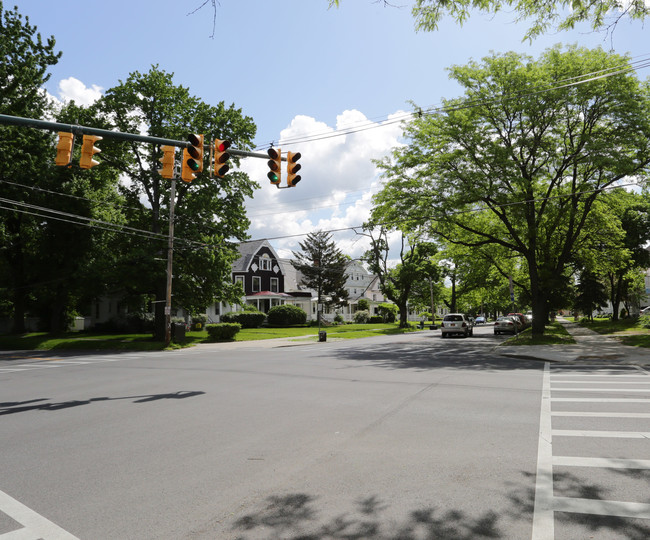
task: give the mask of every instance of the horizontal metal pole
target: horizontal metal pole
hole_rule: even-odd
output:
[[[16,125],[53,131],[62,131],[76,134],[77,135],[93,135],[120,140],[127,140],[146,143],[165,145],[169,145],[181,148],[186,148],[192,146],[189,141],[182,141],[171,139],[136,134],[126,133],[74,124],[68,124],[13,116],[0,114],[0,124]],[[269,159],[268,154],[256,153],[243,150],[238,150],[230,148],[226,151],[232,155],[236,156]],[[212,145],[207,144],[203,146],[208,148]],[[282,157],[282,161],[287,161],[286,157]]]

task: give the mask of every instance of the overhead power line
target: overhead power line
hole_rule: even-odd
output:
[[[471,108],[510,99],[519,99],[550,92],[560,89],[575,86],[618,75],[650,67],[650,55],[642,55],[635,57],[641,59],[600,70],[558,80],[554,85],[544,88],[540,88],[525,92],[509,95],[500,95],[487,99],[465,101],[462,105],[446,106],[436,106],[396,115],[388,115],[381,117],[386,119],[376,121],[369,119],[335,130],[322,131],[310,134],[286,138],[278,141],[276,145],[291,145],[314,142],[350,135],[364,131],[385,127],[424,116],[432,115],[441,112]],[[258,145],[255,150],[260,150],[274,144],[272,142],[265,145]]]

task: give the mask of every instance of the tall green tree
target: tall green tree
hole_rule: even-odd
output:
[[[102,158],[120,171],[128,181],[122,183],[121,190],[128,206],[125,214],[131,226],[150,231],[155,239],[131,237],[128,263],[121,266],[124,287],[131,291],[150,294],[156,299],[155,317],[156,337],[164,340],[165,330],[164,302],[166,293],[166,267],[161,259],[165,260],[170,204],[175,206],[175,238],[173,296],[173,306],[193,312],[205,310],[215,299],[234,303],[240,298],[230,278],[232,262],[237,258],[237,241],[245,239],[249,224],[243,204],[245,196],[251,196],[257,184],[241,171],[234,169],[224,178],[215,178],[206,151],[204,168],[191,183],[177,182],[176,199],[170,203],[170,180],[163,179],[158,172],[162,153],[158,145],[106,140],[102,142]],[[254,122],[233,105],[227,106],[222,102],[210,106],[191,94],[188,88],[174,84],[172,75],[153,66],[148,73],[133,72],[128,78],[106,92],[96,106],[110,126],[122,132],[143,132],[150,136],[182,140],[186,140],[189,133],[203,134],[208,145],[216,139],[228,139],[239,149],[250,149],[256,130]]]
[[[346,271],[349,260],[336,246],[329,232],[318,231],[313,233],[309,233],[304,241],[299,244],[301,251],[292,253],[294,258],[291,262],[292,266],[301,273],[301,285],[316,291],[319,302],[329,306],[341,306],[345,304],[348,298],[348,292],[345,286],[347,280]],[[318,316],[320,321],[320,310]]]
[[[7,308],[13,316],[13,330],[20,333],[25,330],[24,319],[34,292],[32,286],[36,279],[33,264],[43,219],[34,215],[35,211],[24,206],[27,189],[46,183],[50,175],[46,165],[52,158],[52,137],[48,132],[16,126],[0,126],[0,182],[2,186],[2,201],[0,205],[0,272],[4,289],[0,289],[0,296],[4,297]],[[0,0],[0,109],[0,113],[20,117],[41,118],[50,108],[41,86],[49,79],[48,68],[57,63],[61,53],[55,51],[55,41],[52,36],[44,41],[34,26],[15,9],[5,10]],[[40,203],[37,196],[28,201],[32,204]]]
[[[370,247],[364,256],[371,272],[378,276],[382,294],[397,306],[400,316],[399,324],[402,329],[409,326],[408,317],[409,300],[419,292],[413,289],[414,284],[429,279],[439,280],[438,267],[432,263],[432,258],[437,249],[433,243],[421,241],[418,232],[407,233],[408,227],[404,227],[400,229],[392,229],[397,231],[400,239],[399,254],[399,261],[394,265],[390,259],[391,249],[389,241],[390,228],[383,225],[375,225],[372,221],[364,226],[365,234],[370,239]],[[372,218],[381,221],[380,216],[386,217],[387,208],[383,207],[377,199],[378,204],[373,208]],[[416,299],[415,304],[420,304]]]
[[[387,184],[391,186],[393,210],[407,221],[429,222],[432,232],[451,242],[473,247],[493,245],[521,258],[528,275],[526,290],[534,311],[533,334],[542,334],[553,297],[566,286],[565,271],[582,242],[594,203],[607,188],[628,177],[648,178],[650,159],[650,87],[640,83],[629,66],[629,59],[612,53],[573,47],[566,50],[556,47],[545,52],[538,61],[517,53],[497,54],[450,69],[451,76],[466,90],[462,97],[445,102],[442,111],[413,120],[404,130],[410,144],[395,150],[392,158],[382,163]],[[615,69],[615,75],[585,81],[582,74]]]

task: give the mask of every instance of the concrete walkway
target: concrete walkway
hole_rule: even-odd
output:
[[[624,364],[630,365],[650,366],[650,349],[623,345],[614,338],[603,335],[562,318],[557,319],[574,339],[577,343],[570,345],[518,346],[500,346],[496,348],[496,352],[501,355],[515,358],[536,359],[554,362],[587,363]]]

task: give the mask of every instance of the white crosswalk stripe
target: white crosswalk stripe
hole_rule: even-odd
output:
[[[640,440],[640,444],[648,443],[646,455],[650,455],[650,431],[622,429],[594,429],[594,423],[610,422],[605,428],[611,426],[611,419],[635,419],[639,421],[650,419],[650,412],[641,411],[637,408],[650,404],[650,373],[637,366],[615,367],[600,365],[596,366],[554,365],[547,363],[544,370],[536,484],[533,523],[533,540],[552,540],[555,536],[555,512],[650,520],[650,506],[647,502],[581,498],[561,496],[556,493],[553,467],[579,468],[624,469],[643,471],[650,470],[650,460],[620,455],[616,457],[572,456],[553,455],[553,441],[582,440],[597,438],[602,440],[633,439]],[[552,418],[565,421],[572,420],[572,429],[559,429],[552,426]],[[577,408],[582,404],[585,408],[595,407],[600,410],[553,410],[565,406]],[[619,397],[605,397],[613,394],[624,394]],[[616,448],[620,451],[626,450],[624,445]],[[594,395],[589,397],[583,396],[586,392]],[[581,422],[586,429],[580,429]]]

